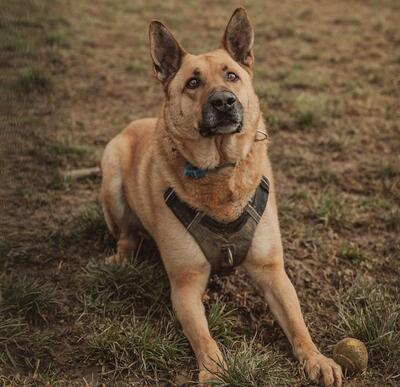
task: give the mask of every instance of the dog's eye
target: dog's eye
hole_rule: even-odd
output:
[[[228,72],[227,75],[227,79],[231,82],[235,82],[239,77],[233,72]]]
[[[190,89],[195,89],[200,86],[200,80],[198,79],[199,78],[193,77],[189,79],[186,84],[186,87]]]

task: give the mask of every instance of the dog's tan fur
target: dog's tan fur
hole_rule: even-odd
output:
[[[102,176],[101,198],[108,227],[117,240],[117,253],[108,262],[125,263],[136,247],[137,218],[156,242],[170,280],[173,306],[195,353],[200,371],[199,379],[202,384],[213,379],[210,370],[216,370],[216,362],[222,357],[217,345],[210,335],[202,301],[210,272],[210,266],[201,249],[164,202],[163,195],[167,187],[173,187],[179,197],[193,207],[220,221],[227,222],[237,218],[254,192],[262,175],[267,176],[271,184],[267,207],[258,226],[250,249],[243,265],[258,286],[293,347],[294,354],[304,366],[310,378],[328,385],[341,385],[341,371],[338,365],[321,354],[313,343],[304,322],[295,291],[285,272],[271,166],[267,154],[266,141],[255,142],[256,130],[265,131],[258,99],[252,86],[253,32],[245,10],[237,9],[232,17],[225,32],[221,48],[202,55],[192,55],[185,52],[162,23],[152,22],[150,30],[151,53],[157,77],[164,85],[165,101],[158,119],[142,119],[133,122],[107,145],[102,160]],[[244,130],[240,133],[208,137],[200,137],[197,125],[201,117],[201,109],[210,93],[219,89],[232,91],[244,107]],[[182,176],[185,161],[202,168],[211,169],[226,163],[236,163],[235,167],[219,169],[198,180]],[[200,73],[204,81],[202,87],[195,90],[187,90],[184,85],[194,72]],[[228,82],[223,74],[227,71],[234,71],[241,79],[236,82]]]

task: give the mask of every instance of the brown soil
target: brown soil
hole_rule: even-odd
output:
[[[400,91],[400,9],[397,1],[303,1],[281,0],[268,2],[254,1],[246,5],[256,30],[255,86],[262,100],[271,138],[270,152],[275,172],[287,269],[296,288],[313,337],[324,352],[331,355],[332,345],[341,338],[333,327],[337,321],[336,295],[361,280],[384,285],[394,291],[399,279],[400,115],[399,103]],[[58,371],[54,381],[62,385],[84,385],[84,380],[111,385],[123,380],[123,376],[110,376],[99,366],[85,360],[85,336],[107,320],[97,313],[87,313],[80,300],[82,296],[80,274],[89,261],[104,260],[111,245],[89,233],[81,233],[77,223],[88,204],[97,201],[99,178],[65,182],[59,178],[61,171],[96,165],[107,142],[133,119],[157,115],[162,99],[162,87],[152,78],[147,39],[148,22],[154,18],[164,20],[189,51],[200,52],[214,48],[219,40],[226,22],[237,2],[224,5],[214,2],[135,2],[100,0],[94,3],[84,0],[57,9],[68,21],[69,45],[58,49],[55,57],[45,52],[39,56],[55,81],[52,93],[32,93],[27,102],[7,105],[17,125],[6,119],[2,137],[2,198],[0,267],[6,279],[26,275],[36,277],[57,288],[61,305],[57,314],[49,318],[47,328],[55,337],[55,343],[45,361]],[[234,276],[212,279],[208,295],[211,302],[220,296],[238,309],[235,313],[238,331],[250,337],[258,331],[261,344],[271,343],[291,359],[289,344],[244,274],[239,271]],[[375,370],[365,377],[353,378],[346,384],[361,386],[397,385]],[[35,369],[18,368],[19,377],[12,365],[2,371],[16,383],[35,385]],[[343,245],[358,246],[363,258],[354,262],[339,255]],[[0,64],[11,80],[21,64],[10,54]],[[312,116],[308,116],[300,95],[312,96]],[[55,150],[54,144],[67,142],[72,150]],[[297,385],[304,383],[300,377]]]

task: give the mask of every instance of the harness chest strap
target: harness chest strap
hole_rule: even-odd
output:
[[[211,265],[212,272],[216,272],[222,269],[228,269],[238,265],[243,262],[247,255],[249,249],[257,226],[265,210],[267,204],[269,192],[269,182],[267,178],[263,176],[258,186],[254,195],[245,208],[242,214],[234,221],[227,223],[220,222],[212,218],[200,211],[194,209],[180,199],[172,188],[168,188],[164,194],[164,199],[166,204],[196,241]]]

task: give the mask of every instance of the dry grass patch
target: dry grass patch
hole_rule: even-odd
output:
[[[218,379],[210,384],[214,386],[256,387],[263,386],[265,387],[288,386],[293,384],[293,379],[292,368],[288,360],[270,349],[256,344],[254,338],[251,342],[241,341],[234,343],[230,349],[224,349],[223,353],[226,364],[226,368],[221,371],[213,373]]]
[[[287,88],[312,88],[317,89],[322,87],[328,84],[329,79],[326,75],[320,72],[312,71],[308,71],[301,69],[294,69],[288,73],[285,77],[282,83]]]
[[[48,359],[51,346],[54,345],[53,336],[50,332],[31,329],[21,318],[11,317],[0,315],[0,367],[12,367],[14,371],[23,368],[27,368],[33,370],[38,367],[38,362],[43,361]]]
[[[238,338],[235,332],[235,324],[234,315],[235,309],[231,309],[228,305],[221,300],[217,300],[216,302],[212,304],[207,312],[207,316],[209,328],[211,335],[218,343],[221,343],[226,346],[230,345]]]
[[[50,76],[43,69],[37,68],[29,68],[20,72],[20,73],[16,80],[15,85],[16,90],[21,94],[28,94],[34,92],[38,92],[43,93],[51,91],[53,87],[53,82]]]
[[[378,373],[387,374],[389,379],[393,378],[398,380],[400,376],[398,373],[398,366],[400,363],[400,302],[397,290],[394,294],[381,286],[373,286],[355,285],[340,297],[338,304],[339,312],[339,322],[338,329],[343,336],[348,336],[357,338],[365,343],[368,349],[370,360],[370,364]]]
[[[327,101],[326,97],[318,95],[300,94],[295,98],[293,102],[293,106],[294,110],[293,115],[294,126],[300,129],[314,128],[319,127],[323,124],[328,111]]]
[[[359,263],[365,260],[366,258],[365,254],[359,246],[352,244],[342,244],[339,249],[337,253],[338,257],[353,263]]]
[[[154,313],[163,309],[169,306],[169,287],[166,275],[160,263],[158,262],[150,262],[137,259],[130,264],[125,266],[115,265],[107,265],[103,263],[89,263],[81,275],[81,281],[85,296],[83,299],[86,307],[107,312],[116,312],[125,313],[129,312]]]
[[[2,288],[2,300],[0,300],[0,313],[7,315],[16,315],[21,316],[34,323],[41,322],[47,322],[49,316],[54,315],[58,309],[59,303],[55,289],[48,284],[26,276],[5,279]]]
[[[350,221],[350,216],[353,210],[353,204],[348,196],[338,191],[330,191],[326,190],[321,192],[312,198],[312,207],[310,211],[313,217],[318,221],[326,225],[338,228],[347,226]]]
[[[157,327],[153,325],[147,320],[142,321],[132,320],[128,320],[120,323],[115,323],[109,322],[108,326],[104,329],[97,331],[86,339],[87,351],[87,360],[98,364],[105,365],[109,368],[112,373],[118,374],[122,373],[127,376],[134,376],[141,377],[145,379],[157,379],[158,373],[171,373],[172,370],[182,366],[187,361],[188,355],[188,346],[185,339],[176,332],[175,326],[171,323],[165,322],[161,324],[159,322]]]

